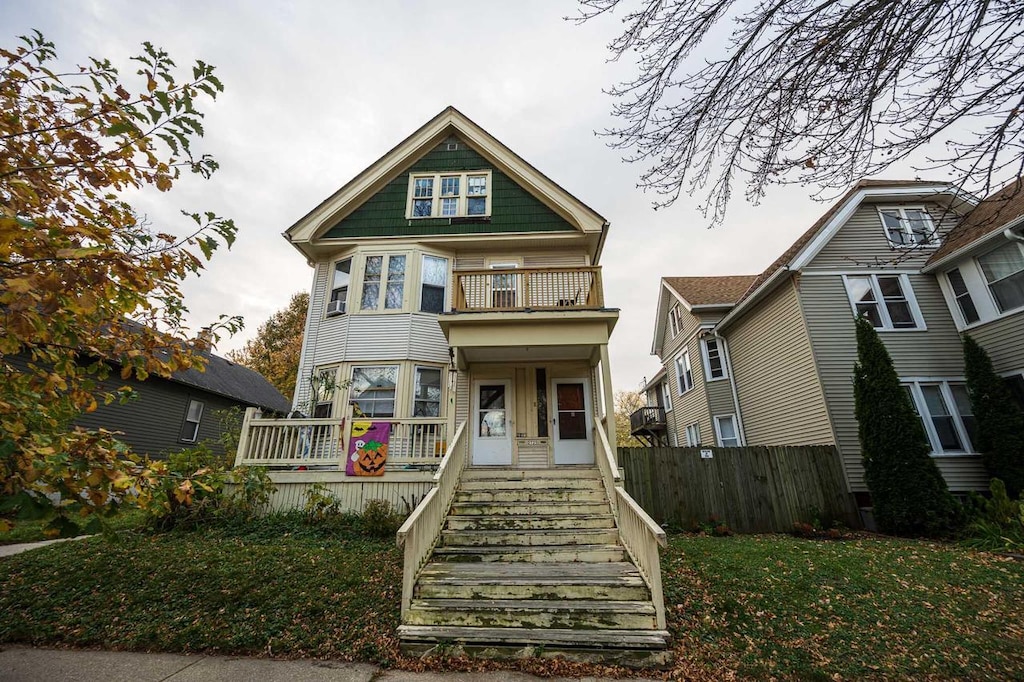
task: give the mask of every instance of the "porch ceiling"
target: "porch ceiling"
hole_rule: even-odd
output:
[[[559,346],[503,346],[468,348],[458,348],[458,360],[461,367],[474,363],[498,363],[502,362],[521,363],[578,360],[591,362],[595,355],[593,346],[583,345],[563,345]]]

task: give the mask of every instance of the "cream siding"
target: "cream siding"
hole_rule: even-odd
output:
[[[667,374],[666,379],[669,383],[673,410],[666,414],[667,428],[671,440],[673,433],[679,446],[685,445],[685,427],[695,422],[699,424],[702,443],[711,445],[714,439],[713,425],[708,408],[708,399],[698,338],[694,335],[690,337],[686,347],[689,351],[693,382],[693,388],[682,395],[679,394],[679,381],[676,360],[681,355],[683,347],[681,341],[698,325],[694,324],[689,331],[685,330],[675,339],[677,351],[666,360]],[[684,326],[689,324],[684,316]]]
[[[587,266],[589,262],[589,257],[585,250],[558,250],[531,252],[516,251],[510,252],[465,253],[458,254],[455,259],[455,269],[460,271],[482,269],[486,268],[488,262],[522,262],[522,267],[533,268],[549,268]]]
[[[797,292],[791,279],[766,297],[757,308],[728,329],[725,334],[740,403],[742,424],[746,445],[802,445],[834,443],[824,399],[815,369],[810,340],[801,315]]]
[[[1024,370],[1024,310],[1014,314],[979,325],[968,330],[967,333],[984,348],[989,355],[997,372],[1007,372]]]
[[[878,203],[863,203],[807,266],[807,270],[816,268],[833,269],[844,269],[870,264],[890,264],[894,267],[905,268],[920,268],[934,252],[934,248],[922,247],[907,249],[894,248],[888,242],[878,210],[878,206],[893,207],[901,206],[912,207],[925,207],[936,224],[943,218],[945,208],[933,203],[912,202],[904,203],[882,201]],[[958,220],[956,216],[947,212],[939,230],[940,234],[952,228]]]
[[[866,491],[864,480],[853,395],[852,373],[857,354],[853,315],[841,276],[837,275],[804,276],[800,282],[800,298],[834,429],[851,490]],[[963,376],[963,362],[959,336],[935,279],[928,275],[914,274],[908,278],[927,327],[927,331],[881,331],[880,335],[893,360],[896,371],[902,377],[958,378]],[[984,487],[984,474],[980,458],[975,456],[944,456],[935,459],[952,490],[966,490]]]
[[[315,364],[314,354],[321,334],[321,324],[326,321],[347,320],[347,316],[325,319],[323,315],[327,290],[327,281],[331,262],[318,262],[315,267],[306,325],[295,392],[293,399],[293,409],[298,409],[307,402],[308,394],[308,386],[302,377],[309,377]],[[345,334],[333,328],[330,337],[344,344]]]
[[[706,390],[709,410],[712,415],[722,415],[731,414],[736,412],[733,396],[729,379],[722,379],[706,383]]]

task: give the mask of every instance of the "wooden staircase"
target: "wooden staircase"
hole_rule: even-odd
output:
[[[411,603],[398,630],[404,652],[419,655],[456,647],[469,654],[491,657],[559,656],[577,660],[639,666],[661,665],[668,662],[667,632],[658,628],[651,592],[621,543],[599,471],[593,467],[557,470],[465,469],[436,549],[419,574]]]

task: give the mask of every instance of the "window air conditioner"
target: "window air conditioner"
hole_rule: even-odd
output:
[[[329,317],[340,315],[345,313],[345,300],[332,300],[328,302],[327,313],[325,314]]]

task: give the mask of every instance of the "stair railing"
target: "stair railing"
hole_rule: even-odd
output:
[[[404,618],[411,604],[414,587],[420,570],[429,558],[440,537],[448,511],[457,490],[460,478],[468,460],[468,437],[465,433],[467,422],[462,422],[458,427],[433,478],[434,486],[426,495],[396,533],[397,545],[404,550],[404,558],[401,613]]]
[[[666,630],[666,618],[660,568],[659,546],[664,548],[667,543],[665,532],[639,505],[624,489],[614,454],[603,429],[595,428],[599,450],[597,459],[612,508],[621,541],[649,588],[656,613],[657,628],[661,630]]]

